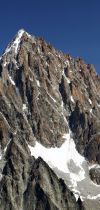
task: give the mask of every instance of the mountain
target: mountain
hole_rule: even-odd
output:
[[[74,58],[68,54],[64,54],[55,49],[49,44],[45,42],[43,38],[38,38],[30,35],[21,28],[6,49],[0,59],[0,210],[66,210],[100,210],[100,77],[96,72],[93,65],[87,64],[80,58]]]

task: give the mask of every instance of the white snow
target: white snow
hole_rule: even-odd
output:
[[[66,77],[66,79],[68,83],[69,85],[70,83],[70,79]]]
[[[76,201],[77,201],[80,195],[80,192],[78,190],[74,189],[74,191],[73,189],[74,195],[76,199]],[[81,199],[82,201],[82,198]]]
[[[56,148],[45,148],[44,146],[37,142],[36,143],[35,147],[28,145],[31,152],[31,155],[35,156],[35,158],[41,157],[45,160],[44,161],[48,163],[50,167],[55,168],[65,173],[70,173],[70,178],[75,188],[77,186],[77,182],[82,180],[86,177],[84,175],[85,173],[82,167],[82,163],[85,161],[84,157],[83,157],[78,153],[76,149],[75,144],[72,138],[70,138],[70,133],[66,133],[68,134],[64,134],[62,138],[66,140],[65,141],[60,148],[54,147]],[[70,172],[69,170],[68,163],[69,165],[71,160],[73,161],[76,166],[78,166],[79,171],[74,173]]]
[[[2,65],[5,67],[6,67],[8,63],[5,61],[6,62]]]
[[[10,139],[6,146],[4,150],[4,154],[6,151],[8,146],[11,141],[11,139]]]
[[[13,44],[14,47],[15,45],[15,53],[17,54],[18,49],[20,42],[22,36],[25,31],[24,30],[20,30],[18,33],[18,35]]]
[[[12,79],[10,75],[9,76],[10,81],[12,84],[13,85],[15,86],[15,83]]]
[[[99,192],[100,187],[98,187],[90,180],[89,173],[89,168],[93,166],[90,165],[90,167],[87,162],[83,156],[79,154],[76,148],[70,129],[69,128],[69,133],[65,134],[62,136],[63,140],[65,140],[61,147],[59,149],[58,147],[52,148],[47,148],[38,142],[37,141],[34,147],[33,147],[29,145],[28,146],[32,155],[36,158],[40,157],[53,169],[57,176],[62,178],[66,181],[65,182],[73,192],[77,200],[79,196],[84,200],[85,198],[94,199],[99,199]],[[63,108],[63,104],[61,104],[62,109]],[[68,125],[66,118],[65,118],[67,125]],[[88,182],[88,186],[87,188],[87,184]],[[98,165],[95,166],[98,167]]]
[[[2,158],[2,154],[0,152],[0,161]]]
[[[39,86],[40,88],[40,84],[39,80],[36,80],[38,88]]]
[[[29,80],[33,82],[33,78],[29,76]]]
[[[17,134],[17,130],[15,130],[13,134],[16,135]]]
[[[73,103],[75,103],[75,102],[72,95],[71,94],[70,98]]]
[[[70,65],[68,60],[67,60],[63,63],[67,66],[71,66]]]
[[[26,104],[23,104],[23,110],[24,112],[27,108]]]
[[[69,78],[67,77],[66,76],[64,71],[63,70],[62,74],[66,80],[69,85],[71,82]]]
[[[89,102],[92,106],[92,102],[91,99],[89,99]]]
[[[14,49],[16,54],[17,54],[19,46],[21,39],[22,36],[25,31],[23,29],[19,30],[19,31],[16,38],[12,44],[11,45],[7,45],[9,46],[7,47],[4,54],[8,53],[11,49]]]
[[[33,36],[32,36],[28,33],[24,31],[27,35],[28,37],[34,39],[35,40]]]
[[[29,144],[29,148],[31,152],[31,155],[35,156],[37,159],[40,155],[47,163],[51,164],[49,165],[57,168],[63,171],[63,172],[67,172],[68,171],[67,167],[66,154],[66,142],[69,143],[66,141],[60,148],[54,147],[56,148],[47,148],[40,144],[41,143],[36,142],[36,143],[35,147],[31,147]],[[69,133],[67,136],[68,142],[69,140]],[[62,156],[63,153],[63,158],[61,158]]]
[[[89,170],[93,168],[97,168],[95,169],[100,168],[100,165],[98,164],[90,164],[89,166]]]
[[[48,92],[49,97],[56,103],[56,101]]]
[[[100,198],[100,194],[99,194],[95,196],[88,195],[87,198],[87,199],[91,199],[94,200],[98,198]]]
[[[90,113],[92,113],[92,109],[90,109]]]
[[[40,54],[41,52],[39,45],[37,48],[38,53]]]

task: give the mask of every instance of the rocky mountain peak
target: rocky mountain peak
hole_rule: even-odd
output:
[[[69,210],[80,209],[84,209],[83,202],[86,207],[86,210],[90,209],[91,203],[95,200],[96,209],[98,210],[100,195],[100,174],[99,166],[100,162],[100,78],[97,74],[93,65],[86,64],[84,60],[80,58],[74,58],[68,54],[64,54],[58,51],[51,45],[45,42],[44,38],[39,38],[29,35],[25,30],[21,29],[8,46],[0,60],[0,157],[1,183],[0,206],[1,210],[7,209],[8,210],[26,209],[35,210],[44,210],[48,209],[52,210],[63,209]],[[76,203],[75,196],[78,201]]]

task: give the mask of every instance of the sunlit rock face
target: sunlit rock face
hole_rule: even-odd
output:
[[[92,207],[95,199],[95,205],[97,210],[100,197],[100,169],[96,175],[97,176],[94,180],[94,171],[92,174],[88,171],[95,165],[99,168],[100,160],[100,79],[92,65],[86,64],[81,58],[74,58],[67,54],[55,50],[51,45],[47,43],[41,38],[37,38],[28,34],[25,30],[20,30],[11,42],[0,59],[0,183],[0,210],[27,210],[25,209],[33,210],[60,210],[89,209],[92,201]]]

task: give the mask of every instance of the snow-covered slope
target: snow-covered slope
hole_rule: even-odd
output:
[[[54,147],[56,148],[47,148],[42,145],[38,142],[37,141],[34,147],[33,147],[29,145],[28,146],[31,152],[31,156],[32,155],[36,158],[40,157],[54,170],[58,177],[63,178],[65,181],[67,185],[73,192],[77,200],[79,197],[80,196],[82,200],[87,199],[100,199],[100,186],[97,185],[92,182],[89,176],[89,168],[93,166],[89,166],[89,164],[85,159],[84,157],[79,154],[77,150],[73,139],[71,136],[71,132],[69,129],[69,133],[68,133],[61,137],[65,140],[65,141],[60,148]]]

